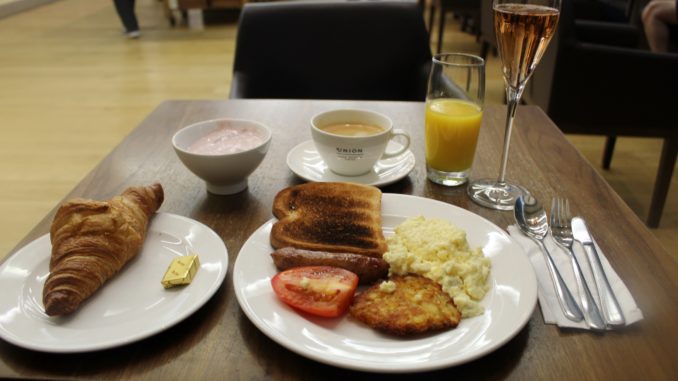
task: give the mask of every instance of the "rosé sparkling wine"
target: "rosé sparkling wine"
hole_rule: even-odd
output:
[[[499,52],[503,66],[503,73],[509,87],[517,88],[527,80],[538,64],[556,30],[559,16],[559,9],[541,5],[529,4],[497,4],[494,8],[495,16],[494,20]]]

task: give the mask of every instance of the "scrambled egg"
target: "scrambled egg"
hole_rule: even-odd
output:
[[[418,274],[433,280],[440,284],[443,290],[452,297],[463,318],[481,315],[485,311],[480,303],[489,289],[487,282],[491,264],[489,259],[485,258],[480,248],[470,249],[465,232],[444,220],[438,219],[427,219],[420,216],[408,219],[395,229],[395,234],[387,239],[389,249],[382,257],[390,264],[390,275]]]

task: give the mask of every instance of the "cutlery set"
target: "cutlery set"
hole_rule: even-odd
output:
[[[537,199],[528,194],[517,199],[514,211],[515,219],[524,235],[536,242],[544,256],[547,268],[555,289],[559,304],[565,316],[569,319],[576,322],[584,320],[590,329],[600,331],[610,328],[625,326],[625,318],[608,280],[604,270],[593,240],[584,221],[581,217],[571,217],[568,199],[555,198],[552,203],[550,221],[547,217],[545,209]],[[580,302],[576,301],[556,266],[552,256],[544,242],[549,233],[558,247],[562,249],[569,257],[576,282]],[[593,276],[600,302],[600,306],[597,304],[573,249],[574,241],[579,242],[585,251]]]

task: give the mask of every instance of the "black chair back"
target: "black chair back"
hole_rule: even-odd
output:
[[[431,57],[427,33],[421,10],[415,1],[295,1],[289,2],[249,3],[244,6],[241,14],[235,52],[231,98],[342,99],[423,101],[425,97]]]

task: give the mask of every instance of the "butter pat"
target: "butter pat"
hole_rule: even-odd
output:
[[[175,258],[173,260],[170,264],[161,282],[165,288],[170,288],[179,285],[183,285],[190,284],[195,276],[200,265],[199,260],[197,255],[190,255],[188,256],[183,256]]]

